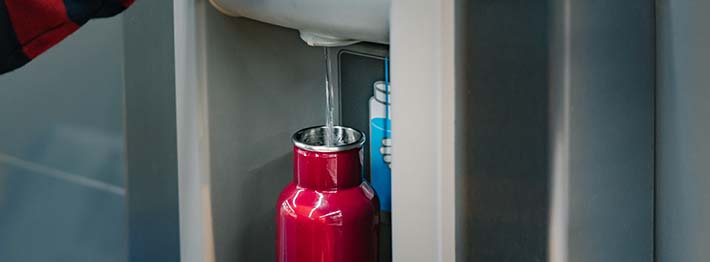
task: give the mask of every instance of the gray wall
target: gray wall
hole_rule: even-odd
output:
[[[289,137],[298,129],[323,123],[324,113],[322,48],[308,47],[299,37],[297,31],[240,18],[229,18],[208,7],[206,22],[206,52],[211,166],[211,184],[215,253],[216,261],[270,261],[275,259],[275,204],[279,193],[292,177],[292,146]]]
[[[693,262],[710,261],[710,179],[710,98],[710,77],[707,72],[710,67],[710,21],[707,14],[710,9],[710,1],[680,0],[661,0],[657,2],[658,12],[658,45],[657,150],[657,248],[656,253],[658,262]]]
[[[0,262],[87,261],[126,261],[125,190],[123,158],[123,64],[124,58],[122,17],[93,21],[60,44],[19,70],[0,76],[0,172]]]

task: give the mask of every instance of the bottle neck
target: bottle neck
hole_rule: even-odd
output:
[[[341,152],[327,153],[309,151],[294,147],[294,180],[297,186],[317,190],[331,190],[347,188],[358,186],[362,183],[362,149],[355,149]]]

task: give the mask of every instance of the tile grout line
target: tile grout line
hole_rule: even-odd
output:
[[[0,163],[5,163],[12,166],[35,172],[41,175],[50,177],[79,185],[122,196],[126,196],[126,190],[124,188],[104,182],[63,171],[31,162],[9,155],[0,152]]]

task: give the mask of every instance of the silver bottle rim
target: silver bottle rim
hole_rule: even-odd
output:
[[[349,150],[361,148],[364,144],[366,139],[364,133],[352,128],[340,126],[333,126],[333,133],[336,143],[327,146],[325,142],[326,126],[315,126],[302,129],[298,131],[293,135],[292,140],[294,145],[299,148],[308,151],[328,153],[347,151]]]

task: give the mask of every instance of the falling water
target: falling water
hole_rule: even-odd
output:
[[[329,80],[331,74],[330,61],[327,48],[324,46],[325,70],[326,111],[325,117],[326,121],[325,125],[326,127],[324,140],[326,146],[332,146],[336,144],[335,137],[333,136],[334,130],[333,131],[334,121],[334,89]]]

